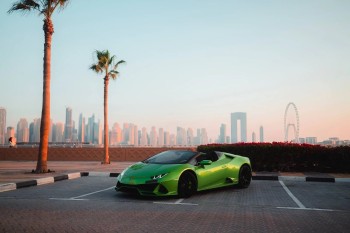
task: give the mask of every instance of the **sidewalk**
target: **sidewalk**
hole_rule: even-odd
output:
[[[36,161],[0,161],[0,192],[12,190],[25,187],[45,184],[67,179],[78,178],[82,176],[116,176],[134,162],[113,162],[108,165],[103,165],[97,161],[48,161],[48,169],[54,172],[42,174],[35,174],[31,171],[36,168]],[[253,180],[289,180],[327,182],[350,182],[350,174],[336,174],[314,173],[299,173],[259,172],[253,172]]]

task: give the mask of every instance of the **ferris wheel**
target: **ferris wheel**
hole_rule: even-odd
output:
[[[298,111],[296,106],[293,102],[289,102],[285,110],[284,119],[284,129],[285,141],[288,141],[289,128],[292,128],[294,133],[295,141],[297,144],[299,141],[299,116]],[[296,121],[295,123],[287,122],[288,111],[291,106],[294,110]]]

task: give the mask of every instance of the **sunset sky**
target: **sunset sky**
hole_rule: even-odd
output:
[[[103,77],[92,72],[89,67],[95,60],[94,51],[107,49],[119,59],[126,60],[126,64],[119,67],[120,75],[118,79],[109,83],[109,123],[135,123],[140,129],[147,126],[148,132],[153,125],[175,133],[177,127],[206,128],[211,139],[215,140],[219,133],[219,127],[223,122],[230,129],[230,113],[235,112],[247,112],[249,142],[253,131],[258,134],[260,125],[264,127],[266,141],[282,141],[284,137],[284,111],[289,102],[295,103],[300,116],[300,137],[316,136],[320,141],[333,137],[350,140],[350,0],[268,0],[264,1],[208,0],[130,0],[126,1],[112,0],[72,0],[65,10],[55,13],[53,18],[54,30],[52,47],[51,100],[51,117],[54,122],[65,122],[65,108],[71,106],[76,123],[81,112],[86,118],[94,114],[103,121]],[[20,118],[26,118],[29,122],[41,116],[43,67],[43,17],[33,13],[26,15],[16,12],[7,14],[14,0],[1,0],[0,5],[0,106],[7,109],[7,126],[16,126]],[[289,121],[293,124],[294,112],[290,111]]]

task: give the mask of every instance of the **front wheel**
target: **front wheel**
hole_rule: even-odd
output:
[[[190,197],[191,196],[196,192],[197,188],[197,182],[196,177],[191,173],[187,172],[183,174],[180,177],[178,184],[178,193],[179,197],[184,198]]]
[[[239,181],[238,186],[241,188],[247,188],[250,184],[252,176],[252,172],[250,166],[246,165],[244,165],[240,168],[239,177]]]

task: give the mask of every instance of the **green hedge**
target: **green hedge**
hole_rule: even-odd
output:
[[[318,145],[302,144],[288,143],[274,142],[272,143],[246,143],[224,144],[211,144],[198,146],[197,150],[203,152],[216,151],[220,151],[245,156],[250,158],[253,170],[258,171],[310,172],[341,172],[350,173],[350,146],[326,147]]]

